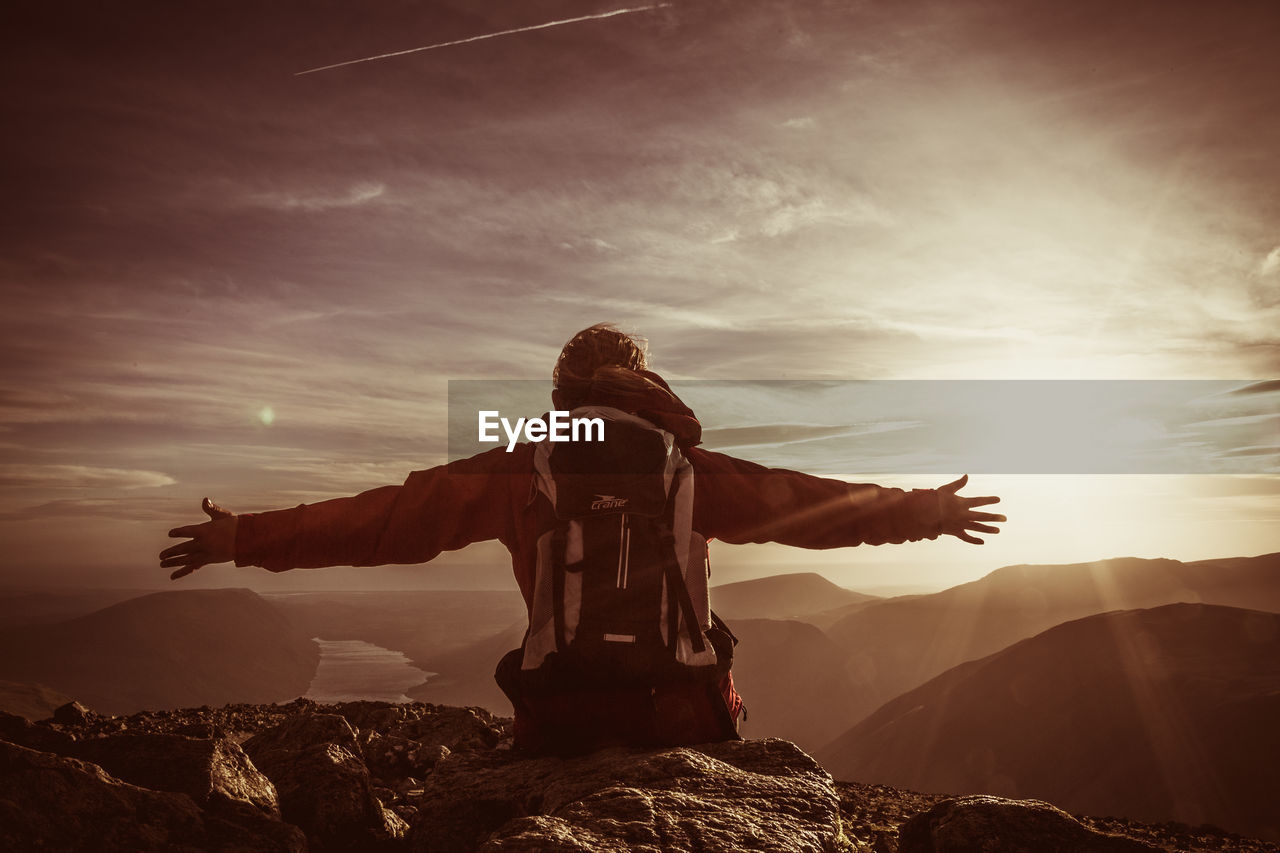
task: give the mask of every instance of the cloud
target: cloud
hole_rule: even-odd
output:
[[[821,199],[813,199],[798,205],[783,205],[769,212],[760,226],[760,231],[764,236],[776,237],[791,233],[818,223],[838,219],[828,208],[826,202]]]
[[[1280,380],[1265,380],[1235,389],[1230,394],[1246,395],[1277,392],[1280,391]]]
[[[1215,454],[1220,457],[1251,457],[1280,455],[1280,446],[1255,446],[1253,447],[1244,447],[1231,449]]]
[[[714,211],[718,208],[721,216],[729,215],[735,222],[726,229],[723,222],[716,223],[720,234],[746,231],[772,238],[788,235],[819,224],[846,225],[889,225],[893,218],[869,197],[851,188],[823,187],[821,175],[804,173],[794,169],[781,169],[738,164],[727,167],[708,167],[700,176],[704,186],[692,192]]]
[[[283,192],[272,192],[256,194],[250,197],[251,204],[272,209],[291,211],[317,212],[340,208],[348,208],[363,205],[383,196],[386,190],[385,184],[377,182],[358,182],[353,184],[344,191],[325,194],[307,194]]]
[[[813,129],[816,125],[816,121],[811,117],[802,117],[798,118],[793,118],[782,122],[781,126],[785,128],[794,129]]]
[[[389,484],[399,485],[411,471],[424,467],[422,460],[361,461],[357,462],[323,458],[311,457],[307,458],[287,458],[261,466],[261,470],[277,476],[279,480],[308,486],[307,493],[311,495],[322,495],[349,494]]]
[[[577,240],[565,240],[558,243],[558,247],[570,252],[582,251],[596,253],[615,253],[619,251],[618,246],[598,237],[585,237]]]
[[[5,464],[0,466],[0,487],[32,488],[119,489],[153,488],[176,484],[176,480],[165,473],[143,470],[107,468],[72,465],[49,465]]]
[[[0,512],[0,521],[33,521],[66,518],[98,518],[170,525],[195,520],[196,516],[189,508],[166,498],[107,498],[99,499],[79,498],[57,500]],[[163,536],[163,530],[157,530],[158,535]]]
[[[898,422],[829,426],[823,425],[778,423],[708,429],[704,429],[703,439],[720,451],[749,447],[770,447],[840,438],[865,436],[888,431],[914,428],[918,422]]]
[[[1270,276],[1280,271],[1280,245],[1270,251],[1263,259],[1258,266],[1258,274],[1261,276]]]

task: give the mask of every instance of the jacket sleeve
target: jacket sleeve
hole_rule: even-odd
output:
[[[692,448],[685,452],[694,467],[694,527],[704,536],[735,544],[772,542],[813,549],[886,544],[937,538],[941,531],[939,494],[934,490],[904,490],[817,477],[790,470],[769,468],[724,454]]]
[[[443,552],[488,539],[512,540],[514,523],[513,503],[527,499],[532,469],[525,444],[511,454],[500,448],[442,466],[411,473],[402,485],[377,488],[355,495],[282,510],[240,515],[236,535],[236,566],[258,565],[273,571],[343,565],[362,566],[423,563]]]

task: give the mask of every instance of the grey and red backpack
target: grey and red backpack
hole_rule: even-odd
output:
[[[495,675],[516,709],[516,746],[545,751],[576,752],[611,744],[658,745],[736,739],[741,702],[733,688],[730,670],[736,639],[709,608],[707,543],[693,528],[694,471],[672,435],[639,416],[609,407],[588,406],[573,410],[572,416],[604,420],[603,441],[542,442],[535,448],[535,501],[538,520],[537,563],[529,629],[521,649],[509,653]]]

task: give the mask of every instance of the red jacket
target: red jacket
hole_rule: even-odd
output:
[[[509,453],[502,447],[441,466],[411,473],[402,486],[384,486],[357,495],[289,509],[239,516],[235,564],[261,566],[273,571],[343,565],[423,564],[444,552],[484,540],[499,539],[511,553],[515,577],[527,604],[531,599],[536,561],[533,458],[534,444],[522,443]],[[813,549],[894,543],[937,537],[940,531],[938,494],[932,490],[903,490],[817,477],[783,469],[773,469],[696,447],[701,429],[691,412],[677,401],[654,410],[619,400],[592,401],[634,411],[675,434],[694,470],[694,529],[709,541],[716,538],[734,544],[772,542]]]

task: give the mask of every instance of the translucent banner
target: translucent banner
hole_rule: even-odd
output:
[[[696,413],[702,425],[702,448],[729,453],[764,465],[824,473],[887,472],[907,474],[1280,474],[1280,380],[874,380],[870,381],[688,380],[671,382],[672,390]],[[449,457],[451,461],[533,440],[551,440],[553,423],[544,430],[531,422],[551,420],[551,382],[526,380],[454,380],[449,382]],[[572,423],[560,431],[572,437]]]

